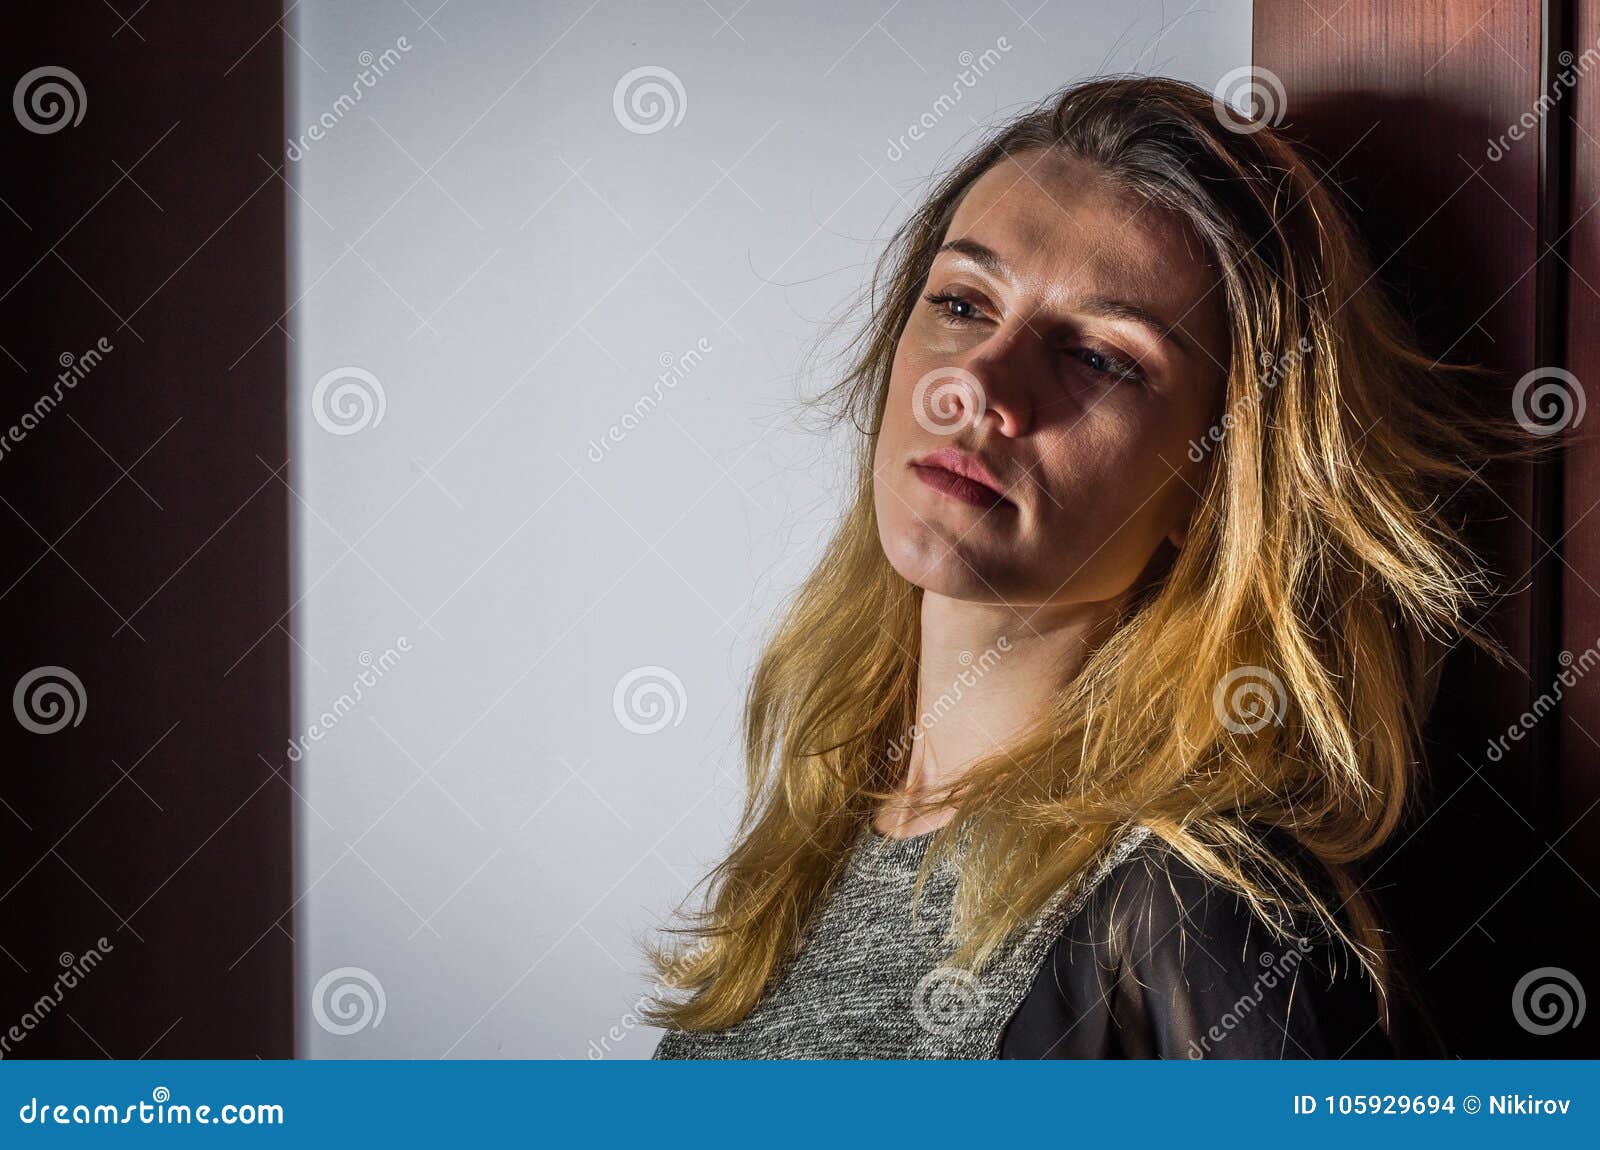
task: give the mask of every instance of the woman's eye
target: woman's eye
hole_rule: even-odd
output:
[[[1074,350],[1091,372],[1104,377],[1132,382],[1142,379],[1144,374],[1138,365],[1092,348],[1079,348]]]
[[[936,311],[942,319],[955,324],[961,324],[981,319],[981,314],[971,301],[963,297],[948,293],[929,293],[924,298]]]
[[[1144,378],[1144,373],[1138,364],[1088,346],[1068,349],[1070,354],[1077,356],[1091,372],[1104,378],[1137,383]],[[961,326],[980,321],[983,317],[977,305],[965,297],[948,292],[930,292],[923,297],[942,322],[955,326]]]

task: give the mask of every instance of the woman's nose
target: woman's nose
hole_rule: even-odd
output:
[[[981,406],[972,416],[973,422],[990,421],[998,433],[1011,437],[1023,434],[1031,424],[1034,413],[1034,390],[1047,367],[1042,358],[1042,341],[1022,322],[1012,327],[999,329],[980,345],[974,347],[959,366],[969,374],[981,399]]]

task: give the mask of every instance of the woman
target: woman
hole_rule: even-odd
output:
[[[1290,144],[1265,125],[1220,120],[1209,92],[1167,78],[1117,77],[1076,84],[996,133],[943,180],[885,253],[852,371],[829,395],[862,432],[855,504],[758,662],[745,711],[750,792],[737,841],[678,948],[651,948],[664,985],[696,992],[655,1005],[662,1057],[1389,1057],[1396,973],[1355,867],[1390,836],[1412,796],[1419,725],[1431,700],[1443,645],[1462,635],[1497,650],[1462,623],[1486,586],[1480,569],[1436,504],[1472,481],[1485,454],[1520,452],[1512,419],[1466,407],[1477,369],[1430,363],[1387,302],[1340,206]]]

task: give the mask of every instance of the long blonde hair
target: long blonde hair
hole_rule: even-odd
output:
[[[1383,844],[1413,803],[1420,725],[1432,701],[1444,646],[1464,636],[1500,658],[1500,646],[1466,621],[1493,587],[1442,504],[1474,482],[1483,458],[1534,454],[1555,440],[1526,433],[1482,367],[1432,362],[1385,296],[1362,244],[1334,196],[1289,141],[1269,126],[1221,122],[1209,92],[1173,79],[1114,75],[1070,86],[994,133],[945,176],[889,243],[868,291],[870,321],[850,347],[851,367],[821,400],[860,430],[853,502],[818,564],[787,608],[752,674],[743,716],[748,792],[734,847],[707,878],[707,900],[670,931],[681,943],[646,947],[664,987],[697,992],[684,1000],[659,995],[644,1014],[651,1022],[687,1030],[724,1029],[749,1013],[796,947],[865,818],[902,783],[904,738],[916,721],[921,590],[893,571],[879,543],[871,471],[895,347],[958,203],[981,175],[1006,156],[1053,147],[1090,162],[1122,188],[1183,215],[1205,240],[1221,281],[1232,347],[1223,409],[1211,435],[1190,448],[1210,460],[1186,543],[1162,576],[1140,589],[1117,624],[1028,732],[970,767],[946,798],[956,815],[934,838],[923,871],[964,835],[953,915],[957,963],[977,970],[1054,894],[1081,876],[1119,828],[1138,820],[1185,861],[1239,893],[1273,929],[1304,908],[1356,953],[1381,994],[1388,980],[1386,949],[1354,864]],[[1336,908],[1266,840],[1276,827],[1323,867],[1342,903]]]

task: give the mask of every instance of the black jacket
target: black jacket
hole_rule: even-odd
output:
[[[1276,939],[1243,899],[1196,870],[1153,838],[1107,875],[1049,951],[1030,990],[1002,1033],[1002,1058],[1350,1058],[1437,1057],[1443,1053],[1431,1044],[1406,1049],[1380,1027],[1376,993],[1353,954],[1324,932],[1295,931],[1296,941]],[[1409,1001],[1391,994],[1392,1023],[1403,1019],[1407,1035],[1422,1027]],[[1329,882],[1302,868],[1313,887],[1339,905]]]

